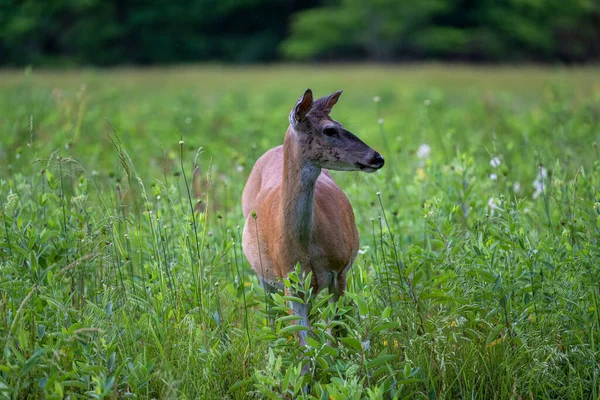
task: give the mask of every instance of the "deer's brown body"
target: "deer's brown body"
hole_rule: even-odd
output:
[[[286,168],[284,164],[285,150],[283,145],[269,151],[258,160],[249,181],[260,184],[244,190],[244,213],[247,218],[252,211],[256,211],[257,218],[255,223],[250,216],[247,221],[244,232],[244,247],[247,258],[257,273],[262,279],[273,282],[286,276],[298,262],[306,272],[313,271],[313,289],[320,290],[332,284],[332,270],[340,275],[337,291],[344,291],[345,271],[354,259],[358,251],[359,239],[352,208],[346,196],[335,183],[327,170],[318,171],[319,175],[314,182],[310,182],[314,187],[313,199],[312,221],[301,221],[302,216],[296,214],[297,210],[304,207],[300,200],[290,200],[288,194],[301,192],[302,181],[291,177],[302,173],[294,168]],[[273,174],[272,171],[283,171],[281,175]],[[258,242],[255,228],[258,227]],[[303,217],[310,219],[310,214]]]
[[[272,284],[287,276],[299,262],[303,273],[313,272],[311,287],[317,292],[327,286],[336,299],[345,291],[346,273],[355,259],[359,245],[359,237],[351,204],[343,192],[335,183],[326,168],[349,171],[358,170],[373,172],[383,166],[383,158],[366,144],[329,117],[329,113],[339,98],[341,91],[313,102],[311,90],[307,90],[290,114],[290,125],[286,133],[283,145],[269,150],[255,164],[242,194],[242,207],[246,222],[243,234],[243,246],[244,252],[252,267],[262,280]],[[293,303],[295,311],[304,318],[302,324],[306,325],[307,306]],[[304,345],[304,336],[300,335],[300,342]]]

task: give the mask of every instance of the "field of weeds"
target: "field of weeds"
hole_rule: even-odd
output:
[[[119,398],[492,399],[600,399],[600,88],[598,68],[479,67],[420,65],[401,67],[356,66],[207,67],[65,71],[1,71],[0,79],[0,398]],[[282,143],[290,110],[308,86],[320,97],[339,89],[345,90],[331,116],[383,154],[387,165],[375,174],[332,173],[353,206],[361,239],[359,255],[348,277],[348,293],[337,303],[327,303],[327,290],[315,296],[295,274],[286,283],[311,298],[309,345],[302,357],[283,293],[266,295],[242,253],[240,238],[244,222],[240,204],[241,192],[255,160],[268,149]],[[336,335],[331,337],[329,326],[335,314]]]

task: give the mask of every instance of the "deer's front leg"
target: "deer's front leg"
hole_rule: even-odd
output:
[[[291,313],[296,316],[300,316],[302,318],[295,323],[297,324],[306,328],[306,329],[298,331],[297,332],[300,347],[306,346],[306,340],[308,333],[308,329],[309,325],[308,320],[308,305],[304,302],[303,296],[297,296],[289,291],[287,286],[284,291],[286,296],[291,296],[298,297],[303,300],[302,303],[294,301],[290,301]]]
[[[346,287],[346,272],[351,266],[352,262],[341,272],[335,271],[331,271],[331,278],[329,286],[329,292],[332,296],[329,300],[330,303],[337,303],[340,297],[344,294]],[[338,331],[340,327],[329,328],[329,333],[334,337],[338,336]],[[328,344],[332,346],[331,340],[328,340]],[[334,320],[338,319],[337,313],[335,317],[334,315]]]
[[[302,319],[297,321],[297,324],[306,328],[307,329],[298,331],[299,346],[302,347],[306,346],[306,340],[308,333],[308,305],[303,303],[292,302],[292,308],[294,315],[300,316]]]
[[[301,317],[301,319],[296,322],[297,324],[306,328],[306,329],[297,331],[298,340],[300,349],[304,352],[308,350],[307,343],[306,339],[308,334],[308,304],[293,301],[291,305],[292,310],[293,314]],[[306,362],[303,366],[301,371],[301,375],[305,374],[309,371],[310,363]],[[307,392],[307,386],[304,387],[304,392]],[[286,295],[290,294],[286,287]]]

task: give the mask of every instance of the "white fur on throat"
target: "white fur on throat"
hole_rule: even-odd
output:
[[[305,165],[301,170],[301,179],[300,192],[296,200],[294,221],[292,221],[293,233],[296,238],[303,244],[308,244],[310,241],[310,236],[312,229],[314,201],[314,193],[317,179],[321,172],[321,168],[311,165]]]

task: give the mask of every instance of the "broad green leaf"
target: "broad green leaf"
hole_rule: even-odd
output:
[[[354,349],[360,352],[362,352],[362,346],[360,342],[360,341],[355,338],[351,337],[344,337],[340,339],[340,340]]]
[[[305,331],[308,329],[304,326],[300,325],[291,325],[283,328],[279,331],[279,335],[284,335],[292,333],[299,331]]]

